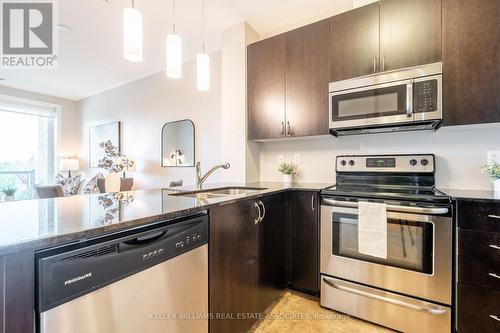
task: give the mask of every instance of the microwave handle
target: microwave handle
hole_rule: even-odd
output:
[[[412,117],[413,115],[413,80],[411,80],[407,83],[406,88],[406,111],[407,117]]]

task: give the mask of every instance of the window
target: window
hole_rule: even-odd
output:
[[[56,169],[57,115],[57,107],[40,103],[5,97],[0,97],[0,190],[9,187],[16,188],[16,199],[26,199],[34,197],[34,184],[53,184]]]

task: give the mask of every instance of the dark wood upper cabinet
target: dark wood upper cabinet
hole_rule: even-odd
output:
[[[380,53],[379,72],[437,62],[441,61],[441,0],[380,0]]]
[[[443,119],[444,125],[457,125],[496,122],[500,122],[500,40],[498,32],[500,25],[500,0],[443,0]]]
[[[330,19],[330,81],[337,81],[370,74],[375,73],[378,67],[379,47],[379,3],[374,3],[335,16]]]
[[[286,106],[287,136],[302,136],[321,135],[329,133],[328,113],[328,87],[329,79],[328,72],[329,46],[328,42],[329,34],[329,20],[325,20],[285,33],[286,91]]]
[[[285,136],[285,41],[284,35],[279,35],[274,37],[249,45],[247,49],[247,96],[248,118],[248,138],[252,140],[277,138]]]

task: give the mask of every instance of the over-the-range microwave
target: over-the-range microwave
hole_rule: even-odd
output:
[[[330,133],[336,136],[402,131],[425,130],[435,130],[440,127],[442,119],[442,62],[376,74],[329,83],[329,101]]]

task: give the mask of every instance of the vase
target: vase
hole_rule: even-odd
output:
[[[286,175],[288,174],[284,174],[283,177],[283,182],[286,183],[292,183],[293,181],[293,176],[292,174]]]
[[[5,196],[5,202],[11,201],[15,201],[15,196],[13,195],[11,196]]]
[[[498,179],[493,182],[494,184],[494,192],[500,194],[500,179]]]
[[[109,172],[105,177],[105,192],[118,192],[120,191],[121,183],[121,179],[118,173],[114,172]]]

